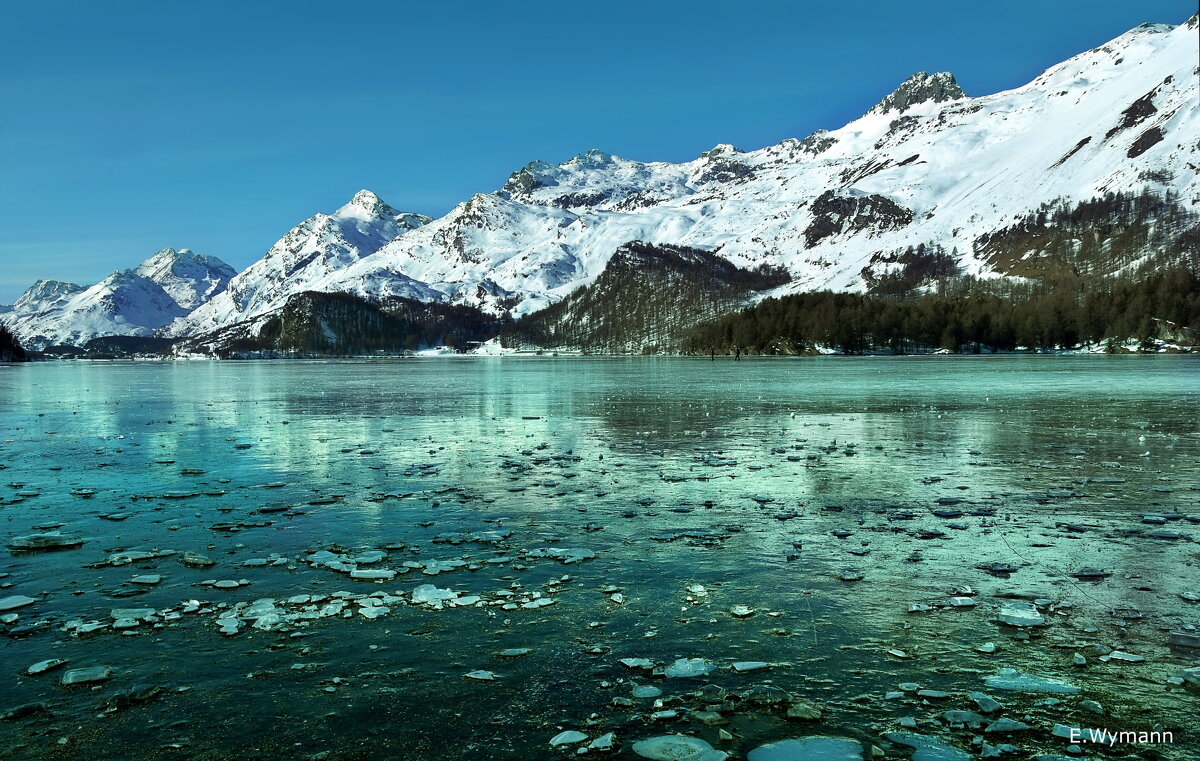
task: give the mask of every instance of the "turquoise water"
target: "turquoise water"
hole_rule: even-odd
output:
[[[1188,594],[1200,592],[1194,534],[1200,509],[1200,358],[1056,356],[709,360],[668,358],[429,358],[384,362],[53,363],[0,367],[0,516],[4,539],[53,530],[84,539],[78,549],[6,555],[0,594],[36,597],[5,627],[1,710],[40,703],[48,709],[0,725],[0,758],[128,757],[243,758],[555,758],[573,755],[576,746],[549,747],[562,728],[617,736],[619,758],[639,739],[671,732],[701,737],[737,758],[762,743],[815,734],[845,736],[906,756],[883,737],[912,716],[926,732],[964,749],[978,732],[945,726],[942,711],[977,709],[966,696],[1001,666],[1072,680],[1084,693],[1057,706],[1038,706],[1039,695],[998,694],[1013,719],[1032,716],[1033,729],[1002,739],[1028,750],[1062,752],[1049,730],[1056,723],[1096,722],[1078,700],[1097,699],[1109,710],[1101,727],[1173,726],[1198,709],[1195,690],[1168,682],[1198,651],[1168,644],[1167,633],[1200,624]],[[217,618],[237,603],[339,592],[404,597],[378,618],[332,615],[223,636]],[[378,548],[395,579],[374,582],[303,561],[320,549],[351,557]],[[1030,632],[996,624],[997,611],[1014,595],[1041,598],[1050,625]],[[680,658],[705,658],[718,669],[703,679],[674,679],[623,667],[620,658],[648,658],[661,668]],[[820,722],[787,720],[785,704],[759,703],[748,691],[767,683],[823,710]],[[430,583],[482,601],[442,611],[410,604],[413,588]],[[60,686],[66,668],[112,666],[113,676],[95,688]],[[113,608],[152,608],[159,614],[130,629],[111,630]],[[885,698],[905,681],[951,694],[945,699]],[[175,552],[127,565],[96,565],[124,551]],[[544,555],[547,548],[584,549],[596,557],[568,564]],[[691,714],[716,704],[732,740]],[[178,562],[184,551],[205,554],[217,565],[197,569]],[[70,663],[34,677],[20,672],[50,657]],[[163,689],[144,701],[111,699],[142,685]],[[1089,565],[1113,574],[1092,584],[1069,575]],[[1142,655],[1145,663],[1100,660],[1108,648]],[[662,700],[630,697],[633,683],[659,687]],[[943,609],[962,586],[977,605]],[[71,621],[103,621],[106,627],[79,636]],[[691,695],[708,682],[737,698]],[[463,562],[432,576],[421,569],[436,560]],[[505,608],[536,593],[554,605]],[[230,591],[199,584],[212,579],[249,582]],[[1002,577],[976,566],[1009,563],[1018,570]],[[769,667],[742,674],[729,667],[756,660]],[[1165,756],[1184,758],[1188,729]],[[1146,513],[1169,515],[1162,526],[1141,523]],[[530,648],[522,658],[495,657],[508,648]],[[492,682],[463,677],[477,669],[494,673]],[[132,584],[135,575],[160,575],[155,585]],[[1178,530],[1179,539],[1154,539],[1153,530]],[[936,609],[909,615],[913,602]],[[1071,666],[1076,651],[1091,665]]]

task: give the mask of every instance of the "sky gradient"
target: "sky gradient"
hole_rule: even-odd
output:
[[[373,189],[396,208],[439,216],[470,195],[498,189],[510,173],[534,158],[558,163],[593,147],[638,160],[689,160],[720,142],[752,149],[852,121],[914,71],[952,71],[968,95],[984,95],[1022,85],[1048,66],[1101,43],[1144,21],[1178,24],[1195,12],[1195,0],[954,2],[624,2],[599,4],[462,2],[450,4],[263,2],[245,3],[49,2],[6,7],[0,40],[0,304],[10,303],[38,277],[91,284],[166,247],[188,247],[244,269],[293,225],[318,211],[333,211],[361,188]]]

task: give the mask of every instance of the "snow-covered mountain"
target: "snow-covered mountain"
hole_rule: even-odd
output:
[[[203,333],[276,310],[285,304],[289,296],[306,291],[355,293],[355,290],[330,285],[340,273],[404,234],[429,222],[428,216],[396,211],[370,191],[362,190],[333,214],[318,213],[298,225],[272,246],[265,256],[231,280],[225,290],[165,331],[167,335],[180,336]],[[409,297],[424,301],[441,300],[439,294],[402,273],[377,273],[372,295]]]
[[[1131,270],[1151,257],[1186,248],[1200,204],[1200,70],[1197,66],[1197,16],[1177,27],[1148,23],[1049,69],[1024,87],[970,98],[949,73],[916,73],[862,116],[843,127],[747,152],[722,144],[684,163],[633,161],[594,149],[558,165],[536,160],[520,169],[497,192],[477,194],[437,219],[397,211],[366,190],[332,214],[315,214],[287,233],[257,262],[221,288],[167,284],[159,264],[138,269],[174,296],[170,302],[150,300],[136,318],[52,333],[56,340],[104,328],[154,331],[173,337],[202,335],[238,324],[257,324],[302,292],[346,293],[379,305],[395,298],[479,307],[489,313],[530,314],[597,280],[616,250],[631,241],[707,250],[742,268],[782,267],[792,278],[775,293],[821,289],[860,291],[885,280],[895,270],[920,271],[909,249],[936,248],[935,266],[980,278],[1035,277],[1046,239],[1063,250],[1106,251],[1109,244],[1071,214],[1083,204],[1131,207],[1131,195],[1171,213],[1147,212],[1135,221],[1145,229],[1123,239],[1121,259],[1105,262],[1106,271]],[[105,283],[67,297],[50,312],[71,314],[65,321],[16,319],[21,337],[51,332],[35,325],[83,323],[113,311],[92,306]],[[1042,219],[1072,218],[1072,227],[1046,232]]]
[[[88,287],[56,281],[40,280],[17,299],[3,319],[27,348],[39,349],[56,344],[82,345],[92,338],[104,336],[150,336],[220,292],[236,273],[229,265],[215,257],[196,254],[186,249],[164,249],[133,269],[114,272],[99,283]]]
[[[395,295],[529,314],[594,280],[618,247],[633,240],[714,250],[740,267],[766,263],[786,267],[794,278],[783,290],[864,289],[864,268],[878,276],[893,253],[924,243],[954,251],[960,272],[987,277],[1006,274],[977,252],[981,239],[1046,204],[1080,202],[1112,192],[1168,192],[1193,205],[1200,189],[1200,89],[1197,84],[1197,19],[1181,26],[1143,25],[1050,69],[1022,88],[976,98],[967,97],[949,73],[916,73],[862,117],[842,127],[745,153],[723,144],[686,163],[642,163],[593,150],[557,165],[536,161],[515,172],[498,192],[476,195],[437,220],[397,214],[365,190],[332,216],[317,215],[293,230],[218,297],[170,327],[174,335],[202,332],[278,308],[289,295],[304,290],[347,292],[374,302]]]
[[[56,307],[60,305],[74,295],[86,289],[84,286],[62,281],[48,280],[39,280],[22,294],[8,309],[18,315],[30,314]]]
[[[136,267],[135,272],[158,283],[181,308],[191,311],[223,291],[229,282],[238,272],[218,258],[197,254],[187,249],[177,249],[166,248]]]

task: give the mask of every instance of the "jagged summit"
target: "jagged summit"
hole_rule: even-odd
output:
[[[151,257],[144,262],[143,265],[148,264],[152,262],[174,260],[191,257],[195,255],[189,248],[179,248],[179,249],[168,247],[158,251]]]
[[[913,106],[928,102],[938,103],[955,100],[967,97],[950,72],[940,72],[931,74],[924,72],[917,72],[904,81],[899,87],[873,107],[869,113],[885,114],[891,112],[902,112]]]
[[[201,254],[187,248],[166,248],[157,252],[152,256],[141,263],[136,269],[139,274],[156,279],[156,275],[178,270],[191,266],[205,267],[217,270],[228,271],[230,277],[237,273],[234,269],[218,257]]]
[[[226,323],[251,318],[278,306],[277,300],[302,291],[330,291],[329,279],[365,257],[375,254],[382,246],[431,222],[426,215],[395,210],[372,191],[363,189],[332,214],[318,213],[298,224],[277,241],[264,257],[233,278],[224,292],[215,295],[188,315],[188,324],[172,324],[165,332],[172,336],[184,335],[202,329],[211,329]]]

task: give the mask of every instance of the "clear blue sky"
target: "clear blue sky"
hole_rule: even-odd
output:
[[[1023,0],[991,3],[952,1],[732,2],[640,0],[636,2],[264,2],[58,2],[5,3],[0,31],[0,301],[8,304],[39,276],[88,284],[170,245],[215,254],[241,270],[292,226],[316,211],[331,211],[365,186],[398,208],[438,216],[475,192],[496,190],[510,173],[534,158],[557,162],[594,147],[639,160],[687,160],[720,142],[751,149],[853,120],[915,70],[953,71],[968,94],[981,95],[1022,85],[1044,68],[1146,21],[1181,23],[1195,10],[1195,0]]]

